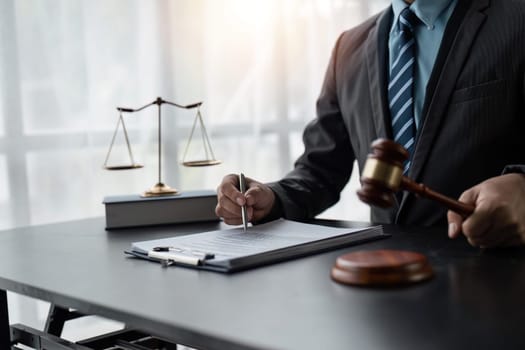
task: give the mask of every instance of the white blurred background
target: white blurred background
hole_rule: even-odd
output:
[[[153,101],[157,96],[183,105],[203,100],[202,113],[215,155],[223,165],[203,168],[186,168],[179,165],[195,115],[194,111],[163,106],[163,180],[179,190],[215,189],[224,174],[241,171],[261,181],[273,181],[287,173],[303,150],[301,133],[306,123],[315,117],[315,103],[332,48],[339,34],[387,6],[389,0],[110,0],[102,1],[40,0],[1,0],[0,5],[0,229],[100,216],[104,215],[102,201],[105,195],[139,193],[157,181],[156,142],[156,107],[125,116],[135,158],[146,166],[142,169],[119,172],[105,171],[102,167],[118,117],[115,106],[137,108]],[[10,322],[20,322],[42,329],[49,304],[9,294]],[[320,216],[326,218],[368,221],[369,210],[353,195],[358,184],[355,173],[338,203]],[[121,135],[108,163],[123,163],[127,155]],[[67,330],[70,339],[79,336],[74,329],[87,329],[92,324],[114,327],[114,323],[99,320]]]

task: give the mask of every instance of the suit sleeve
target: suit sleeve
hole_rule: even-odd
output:
[[[525,174],[525,165],[519,164],[517,165],[509,165],[505,166],[505,167],[502,174],[517,173]]]
[[[312,218],[339,200],[340,194],[350,177],[355,156],[351,146],[347,129],[342,117],[338,97],[336,80],[337,76],[337,68],[338,48],[342,35],[333,50],[320,95],[317,102],[317,117],[307,125],[303,134],[304,152],[295,163],[294,169],[280,181],[268,184],[277,196],[276,204],[270,215],[272,219],[282,216],[289,219],[299,220]]]
[[[508,164],[510,165],[506,165],[502,173],[502,174],[517,173],[525,174],[525,164]],[[522,81],[522,101],[525,101],[525,74]]]

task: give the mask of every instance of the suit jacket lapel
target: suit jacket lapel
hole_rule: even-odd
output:
[[[392,138],[392,132],[390,122],[390,114],[387,101],[387,91],[386,87],[388,76],[387,77],[388,67],[388,38],[392,14],[391,7],[380,15],[373,30],[371,30],[367,39],[366,48],[366,56],[369,80],[370,96],[372,107],[373,117],[377,138],[383,137]]]
[[[459,0],[456,9],[447,26],[441,47],[436,60],[436,66],[442,60],[441,67],[435,66],[428,86],[424,109],[424,121],[417,137],[415,150],[408,176],[418,181],[434,142],[438,134],[447,109],[449,100],[454,90],[455,84],[464,62],[467,58],[475,38],[486,16],[481,11],[487,7],[489,0],[471,1]],[[398,214],[398,218],[408,196],[406,191],[402,197],[401,208]],[[450,40],[450,45],[444,45],[446,40]],[[453,20],[460,22],[454,26]]]
[[[376,134],[376,138],[384,138],[393,139],[390,111],[388,101],[388,88],[387,90],[389,76],[388,72],[389,66],[388,42],[393,14],[392,8],[390,7],[379,16],[373,30],[371,30],[367,39],[366,49],[366,53],[371,103]],[[392,210],[398,210],[400,201],[397,195],[394,198],[394,205]]]

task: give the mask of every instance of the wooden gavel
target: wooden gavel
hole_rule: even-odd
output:
[[[423,184],[418,183],[407,177],[403,176],[403,164],[409,157],[408,151],[398,144],[393,141],[385,139],[378,139],[372,143],[373,154],[369,154],[361,176],[362,187],[357,192],[358,197],[365,203],[385,208],[394,205],[394,193],[400,190],[404,190],[409,191],[423,197],[439,202],[449,209],[459,214],[463,217],[467,217],[474,212],[474,206],[458,201],[434,191],[430,189]]]

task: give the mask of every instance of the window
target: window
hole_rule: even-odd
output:
[[[202,112],[216,157],[224,161],[220,166],[195,169],[182,167],[179,163],[194,116],[192,112],[163,106],[164,170],[163,179],[172,186],[184,190],[199,188],[215,188],[225,173],[242,171],[261,181],[275,180],[288,172],[302,148],[299,134],[308,121],[315,117],[315,103],[333,44],[340,33],[386,5],[389,1],[323,1],[183,0],[172,2],[115,1],[101,5],[97,2],[56,0],[54,6],[23,0],[10,3],[1,16],[6,21],[3,47],[13,54],[2,57],[3,90],[8,85],[18,91],[4,92],[0,128],[2,151],[3,180],[11,190],[4,196],[22,196],[16,211],[24,214],[10,214],[1,222],[15,226],[103,215],[102,199],[104,195],[139,192],[156,182],[156,111],[152,109],[125,116],[136,157],[145,162],[145,168],[136,171],[108,173],[101,168],[118,117],[115,106],[139,107],[154,100],[158,96],[182,104],[204,101]],[[367,210],[353,210],[359,206],[351,189],[344,193],[339,208],[327,213],[341,218],[367,220]],[[125,150],[121,141],[115,148]]]

